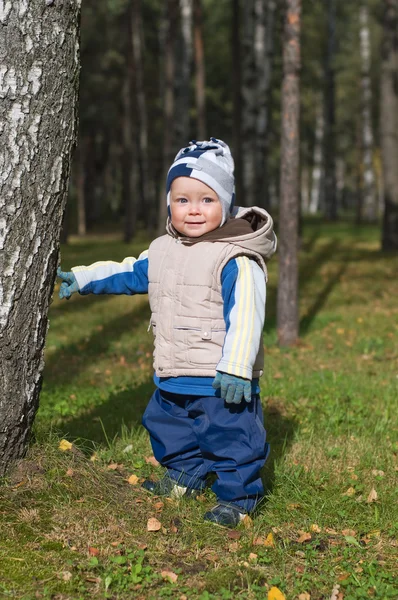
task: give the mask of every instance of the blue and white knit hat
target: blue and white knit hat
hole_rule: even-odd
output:
[[[229,216],[234,204],[235,197],[234,174],[234,162],[228,145],[221,140],[211,137],[209,141],[191,141],[188,147],[182,148],[177,154],[168,172],[166,185],[167,191],[167,202],[169,217],[170,215],[170,190],[173,180],[181,176],[193,178],[203,182],[216,192],[220,200],[222,207],[222,218],[221,225],[223,225]]]

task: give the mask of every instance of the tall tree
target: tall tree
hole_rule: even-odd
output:
[[[298,337],[298,227],[299,215],[299,138],[300,86],[300,36],[301,14],[301,0],[286,0],[286,12],[284,30],[283,60],[282,107],[281,168],[279,230],[279,278],[277,300],[277,320],[278,340],[281,345],[290,345],[296,342]]]
[[[232,9],[231,46],[232,49],[231,54],[232,62],[231,67],[232,75],[233,97],[233,153],[235,164],[235,176],[237,204],[241,204],[243,197],[242,157],[242,129],[241,125],[242,115],[242,93],[241,89],[242,81],[241,56],[241,9],[240,0],[233,0]]]
[[[242,95],[243,103],[242,126],[242,135],[243,141],[242,145],[243,153],[242,159],[243,175],[243,184],[244,194],[242,199],[245,206],[251,206],[256,204],[255,184],[255,170],[256,160],[255,135],[257,115],[257,97],[256,93],[257,79],[255,54],[253,40],[254,42],[255,22],[254,0],[245,0],[243,7],[243,25],[242,48],[243,52],[242,63]]]
[[[0,163],[2,170],[0,181],[0,334],[0,476],[16,460],[24,455],[38,404],[42,378],[44,344],[48,321],[47,316],[59,253],[59,240],[70,168],[71,153],[76,137],[76,116],[79,64],[79,28],[80,0],[36,2],[14,1],[0,4],[0,24],[2,31],[0,38],[0,120],[2,124],[2,144],[0,150]]]
[[[193,0],[180,0],[180,35],[178,36],[179,42],[177,46],[178,56],[177,58],[179,66],[175,73],[176,113],[179,116],[174,120],[175,128],[175,147],[179,148],[187,144],[190,133],[190,86],[192,70],[193,52]]]
[[[380,95],[381,99],[381,125],[380,123],[384,187],[384,212],[382,234],[382,250],[398,250],[398,121],[398,88],[397,84],[398,74],[398,0],[384,0],[381,85]]]
[[[323,94],[319,94],[316,109],[315,136],[313,156],[312,177],[311,194],[311,198],[309,206],[309,214],[316,214],[320,209],[323,192],[324,174],[323,149],[324,145],[324,105]]]
[[[363,0],[360,9],[360,43],[361,65],[361,91],[362,109],[361,113],[362,141],[362,189],[359,215],[359,220],[363,219],[369,222],[376,222],[377,214],[377,204],[375,176],[373,166],[373,162],[374,140],[372,122],[372,92],[370,71],[371,61],[371,52],[369,22],[369,17],[368,0]]]
[[[324,149],[325,181],[325,201],[326,217],[331,220],[337,220],[336,168],[336,142],[335,138],[336,134],[335,85],[335,65],[336,43],[336,0],[326,0],[327,6],[327,17],[328,41],[325,65],[325,129],[324,138],[325,144]]]
[[[195,64],[196,70],[195,75],[196,87],[195,85],[196,95],[197,125],[197,137],[202,140],[206,138],[206,99],[205,92],[206,88],[205,79],[205,66],[204,53],[203,30],[203,13],[202,0],[194,0],[194,37],[195,59]]]
[[[174,158],[175,150],[173,147],[173,129],[171,125],[175,117],[175,102],[174,83],[175,65],[174,42],[176,35],[176,29],[178,20],[179,4],[178,0],[167,0],[164,6],[164,11],[162,28],[163,32],[161,53],[163,57],[163,94],[164,98],[163,103],[163,131],[162,166],[162,174],[159,198],[159,214],[158,231],[161,235],[164,231],[167,215],[167,209],[165,195],[165,184],[168,170]]]

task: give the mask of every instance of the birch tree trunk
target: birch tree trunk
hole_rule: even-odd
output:
[[[326,217],[330,220],[337,220],[336,171],[336,162],[335,123],[336,119],[335,114],[335,65],[334,67],[335,55],[336,37],[335,33],[336,23],[336,0],[327,0],[328,14],[328,45],[325,70],[326,89],[325,92],[325,129],[324,138],[325,142],[324,151],[325,177],[325,199]]]
[[[166,189],[166,179],[168,170],[174,158],[176,152],[173,148],[173,121],[175,117],[174,72],[175,74],[174,43],[179,5],[177,0],[168,0],[165,5],[164,22],[163,26],[164,30],[164,36],[162,36],[164,46],[161,50],[164,60],[163,64],[164,78],[163,94],[164,98],[163,103],[163,117],[164,121],[163,130],[162,174],[159,198],[159,214],[158,231],[159,235],[164,234],[167,216]]]
[[[320,210],[324,176],[323,152],[324,142],[324,105],[323,96],[320,96],[317,106],[316,115],[315,136],[312,173],[311,198],[309,209],[309,214],[315,214]]]
[[[398,72],[398,0],[384,0],[383,38],[382,47],[381,98],[381,142],[384,188],[384,212],[382,232],[382,250],[398,250],[398,90],[397,86]]]
[[[242,117],[242,95],[241,90],[242,80],[241,57],[241,9],[240,0],[233,0],[232,11],[231,44],[231,52],[232,62],[231,66],[232,74],[233,96],[233,152],[235,167],[236,204],[240,206],[243,199],[243,183],[242,160],[242,129],[241,125]]]
[[[24,455],[38,404],[42,378],[44,346],[48,320],[47,316],[58,260],[60,231],[66,200],[72,148],[76,140],[76,117],[79,65],[79,30],[80,0],[65,0],[61,2],[14,0],[0,3],[0,117],[2,140],[0,151],[0,403],[0,476],[16,460]]]
[[[274,21],[276,5],[273,0],[255,0],[255,26],[254,49],[255,54],[257,109],[255,133],[255,204],[269,209],[268,171],[267,166],[269,119],[269,106],[273,53],[273,45]]]
[[[203,140],[206,139],[206,109],[205,86],[205,63],[204,56],[203,33],[203,13],[202,0],[194,0],[194,36],[195,58],[196,74],[195,78],[196,84],[195,88],[196,90],[197,127],[197,139]]]
[[[300,90],[299,88],[301,0],[286,0],[286,13],[284,31],[283,61],[282,108],[281,169],[279,229],[279,278],[277,298],[277,326],[279,345],[290,345],[296,343],[298,336],[298,233],[299,211],[299,134]]]
[[[177,70],[175,79],[176,83],[175,87],[176,97],[176,114],[179,117],[175,119],[175,146],[176,150],[188,143],[190,135],[190,86],[192,70],[193,50],[193,0],[180,0],[180,32],[178,50],[179,69]]]
[[[245,206],[251,206],[255,205],[255,171],[256,160],[255,133],[257,117],[257,97],[256,93],[257,81],[256,66],[253,39],[254,41],[254,25],[255,21],[254,4],[254,0],[245,0],[243,8],[243,46],[242,69],[242,98],[243,102],[242,119],[242,142],[243,154],[242,158],[243,178],[243,195],[241,204]]]
[[[134,71],[135,75],[134,80],[135,85],[136,109],[135,113],[131,118],[137,120],[138,154],[138,161],[140,169],[140,204],[145,207],[146,213],[153,213],[155,201],[155,188],[153,176],[149,168],[148,122],[147,113],[147,106],[144,81],[144,63],[142,15],[142,5],[141,0],[132,0],[131,23],[132,49],[133,55]]]
[[[373,166],[373,154],[374,140],[372,124],[372,95],[370,71],[370,60],[371,54],[368,7],[367,0],[364,0],[360,8],[360,38],[361,72],[362,110],[362,152],[363,174],[363,183],[361,209],[360,218],[368,222],[375,222],[377,218],[377,202],[375,176]]]

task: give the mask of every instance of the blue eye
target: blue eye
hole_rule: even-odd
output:
[[[206,203],[210,203],[214,202],[213,198],[207,197],[202,200]]]
[[[180,198],[179,199],[178,197],[177,202],[182,203],[186,203],[187,201],[187,199],[183,197]]]

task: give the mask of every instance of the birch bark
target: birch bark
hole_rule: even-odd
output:
[[[24,455],[38,404],[42,378],[44,345],[48,322],[47,315],[58,261],[60,228],[65,207],[72,148],[76,141],[76,117],[79,64],[79,32],[80,0],[65,0],[50,4],[45,1],[14,0],[0,3],[0,130],[2,141],[0,151],[0,476],[16,460]]]
[[[374,140],[372,124],[372,94],[370,72],[370,63],[371,51],[370,42],[369,19],[367,2],[365,1],[360,8],[360,37],[361,71],[362,111],[362,152],[363,174],[363,185],[362,196],[361,217],[368,222],[375,222],[377,218],[377,204],[375,178],[373,166],[373,152]]]

